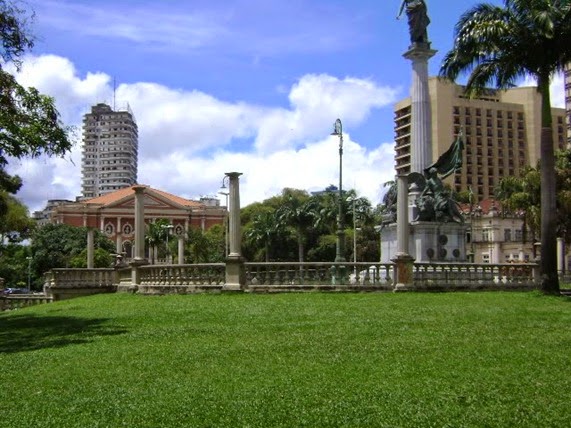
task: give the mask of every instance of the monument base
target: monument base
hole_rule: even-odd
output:
[[[468,226],[464,224],[452,223],[422,222],[417,221],[410,223],[409,250],[410,256],[414,258],[416,262],[467,262],[466,243],[466,233]],[[381,232],[381,263],[388,263],[397,257],[397,228],[395,223],[383,227]]]

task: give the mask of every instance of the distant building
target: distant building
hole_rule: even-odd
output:
[[[82,199],[86,199],[98,197],[132,185],[137,182],[138,143],[138,130],[133,113],[129,110],[114,111],[109,105],[100,103],[92,107],[90,112],[85,115],[83,121],[82,179]]]
[[[487,263],[532,262],[538,254],[530,233],[523,230],[524,223],[521,215],[515,215],[502,212],[500,204],[492,199],[486,199],[471,207],[467,204],[462,204],[462,210],[469,226],[467,234],[467,251],[474,252],[474,263]]]
[[[51,199],[47,201],[46,207],[42,210],[33,212],[33,217],[36,222],[39,226],[50,223],[51,216],[56,207],[61,205],[73,203],[73,201],[65,199]]]
[[[565,67],[564,74],[565,101],[567,132],[567,139],[568,147],[571,147],[571,64],[569,64]]]
[[[127,258],[131,258],[134,241],[134,231],[135,193],[132,186],[95,198],[56,205],[51,211],[49,222],[96,228],[115,242],[117,253],[126,253]],[[226,207],[221,207],[217,199],[208,197],[197,201],[186,199],[148,186],[145,190],[144,207],[144,217],[146,223],[151,223],[159,219],[167,219],[172,226],[172,237],[183,237],[191,227],[199,228],[205,230],[216,224],[223,224],[227,214]]]
[[[429,79],[429,88],[432,122],[432,160],[435,161],[455,140],[462,128],[464,132],[466,145],[463,156],[463,169],[448,179],[448,183],[458,192],[467,190],[471,187],[478,200],[493,198],[495,188],[503,177],[517,175],[526,166],[536,166],[540,155],[541,113],[541,99],[535,87],[521,87],[503,91],[490,90],[478,99],[467,99],[461,86],[434,77]],[[395,165],[397,174],[410,172],[411,158],[411,99],[407,98],[395,104]],[[554,142],[556,150],[567,146],[567,131],[564,109],[552,108],[553,120]]]

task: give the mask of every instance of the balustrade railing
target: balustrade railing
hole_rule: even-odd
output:
[[[259,288],[263,286],[286,286],[291,288],[302,287],[308,287],[323,288],[339,286],[390,288],[392,284],[394,267],[392,263],[367,263],[363,262],[357,263],[349,262],[345,263],[305,262],[283,262],[255,263],[245,262],[246,276],[246,285],[251,288]]]
[[[108,287],[116,285],[115,270],[111,268],[78,269],[55,268],[46,274],[46,286],[50,287],[67,288],[98,287]]]
[[[166,265],[146,265],[139,267],[140,273],[140,285],[147,286],[222,286],[225,281],[225,263],[206,263],[204,264]]]
[[[516,289],[535,288],[538,284],[539,278],[538,265],[533,263],[501,264],[448,263],[414,263],[414,287],[421,289],[441,289],[445,290],[476,289]]]
[[[75,290],[87,293],[116,291],[137,291],[141,293],[186,293],[200,291],[221,291],[226,281],[226,265],[222,263],[194,264],[147,265],[110,269],[54,269],[47,276],[45,291],[58,299],[63,298]],[[251,292],[322,290],[372,291],[393,290],[396,285],[396,267],[395,263],[347,262],[275,262],[263,263],[245,262],[244,267],[246,283],[244,289]],[[538,265],[533,263],[484,264],[463,263],[413,263],[412,282],[407,288],[413,290],[470,290],[489,289],[500,290],[537,288],[539,280]],[[134,277],[139,283],[133,283]]]
[[[22,294],[20,295],[0,296],[0,311],[20,309],[21,308],[34,305],[53,302],[52,298],[43,294]]]

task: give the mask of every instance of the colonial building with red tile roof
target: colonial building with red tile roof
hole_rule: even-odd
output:
[[[75,202],[64,203],[54,207],[50,214],[50,222],[67,224],[72,226],[97,228],[115,242],[118,253],[126,253],[127,258],[131,256],[134,238],[135,192],[132,186],[94,198]],[[166,219],[173,227],[173,234],[178,237],[183,237],[189,229],[193,227],[205,230],[216,224],[222,224],[227,214],[226,207],[220,206],[218,199],[214,198],[202,198],[198,201],[183,198],[149,186],[145,186],[144,197],[144,217],[147,224],[160,219]]]

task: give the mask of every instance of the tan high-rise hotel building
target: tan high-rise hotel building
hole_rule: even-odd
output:
[[[472,189],[477,201],[493,197],[495,188],[499,183],[500,179],[506,176],[518,175],[522,168],[529,165],[536,166],[540,154],[541,110],[541,99],[535,87],[519,87],[504,91],[489,90],[485,95],[477,99],[467,99],[461,86],[434,77],[429,79],[429,88],[432,122],[432,160],[435,161],[451,144],[463,128],[466,145],[463,156],[463,169],[446,180],[457,192]],[[411,128],[411,97],[399,101],[395,106],[395,133],[396,153],[395,157],[397,174],[410,172]],[[555,149],[565,148],[567,144],[567,129],[564,109],[552,108]]]

